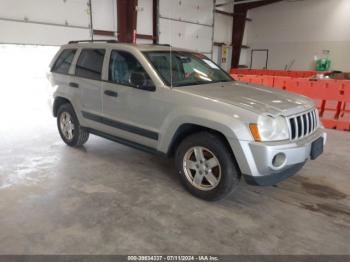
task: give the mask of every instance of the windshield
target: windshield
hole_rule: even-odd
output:
[[[144,53],[156,70],[167,85],[176,87],[179,86],[185,86],[221,82],[225,82],[234,81],[229,74],[224,71],[207,57],[201,54],[196,53],[173,51],[171,53],[166,51],[152,51],[150,52],[144,52]],[[170,64],[172,64],[172,67],[170,71]]]

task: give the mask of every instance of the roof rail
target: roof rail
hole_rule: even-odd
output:
[[[161,46],[169,46],[170,47],[172,45],[168,44],[156,44],[154,45]]]
[[[107,39],[105,40],[77,40],[69,41],[68,44],[72,44],[77,43],[85,42],[89,43],[98,42],[115,43],[118,43],[118,41],[116,40]]]

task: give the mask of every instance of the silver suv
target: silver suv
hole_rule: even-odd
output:
[[[82,41],[75,41],[61,47],[50,66],[51,70],[48,77],[54,92],[53,114],[57,119],[58,130],[64,142],[70,146],[77,147],[83,145],[91,133],[135,148],[162,155],[175,158],[177,172],[183,184],[193,195],[208,200],[218,200],[229,194],[238,184],[242,175],[248,184],[259,185],[274,185],[299,171],[308,159],[315,159],[322,153],[326,140],[326,134],[320,122],[313,101],[305,97],[279,90],[243,83],[236,81],[204,55],[186,50],[157,45],[140,45],[124,44],[111,41],[98,42]]]

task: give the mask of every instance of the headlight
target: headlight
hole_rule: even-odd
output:
[[[289,139],[289,131],[287,122],[286,118],[285,118],[281,116],[276,117],[268,116],[259,116],[258,120],[256,124],[250,124],[250,129],[255,140],[258,141],[279,141]]]

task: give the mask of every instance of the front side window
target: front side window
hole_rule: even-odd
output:
[[[63,50],[54,64],[51,71],[56,73],[67,74],[68,74],[69,70],[76,52],[76,49],[67,49]]]
[[[113,50],[111,53],[109,67],[109,81],[122,85],[125,85],[135,87],[139,87],[132,81],[135,77],[141,80],[141,85],[146,86],[152,86],[153,83],[149,76],[137,59],[131,54],[127,52]]]
[[[210,83],[234,81],[229,75],[207,57],[201,54],[196,53],[173,51],[174,52],[164,51],[159,51],[155,52],[143,52],[164,81],[170,86],[183,86],[205,84]]]
[[[87,78],[95,80],[101,80],[101,76],[105,51],[104,49],[83,49],[80,54],[79,58],[76,65],[75,75],[81,77]]]

